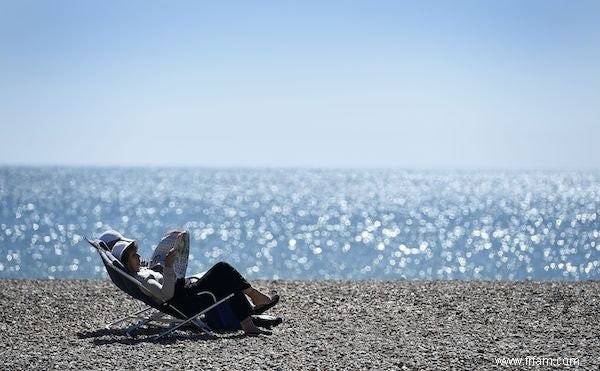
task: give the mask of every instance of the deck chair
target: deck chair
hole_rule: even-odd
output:
[[[96,249],[100,256],[111,280],[116,286],[130,296],[143,302],[146,307],[106,325],[105,328],[109,329],[116,324],[130,320],[139,320],[125,329],[126,336],[133,337],[136,330],[142,326],[155,322],[169,323],[170,325],[165,331],[155,337],[155,341],[185,326],[194,326],[198,328],[209,335],[214,336],[214,334],[210,327],[201,319],[201,316],[233,297],[234,292],[217,301],[215,295],[208,291],[199,292],[198,295],[209,295],[213,300],[214,304],[191,317],[186,315],[180,310],[168,302],[163,300],[155,295],[130,274],[120,261],[114,257],[107,247],[104,242],[98,240],[92,241],[86,238],[86,241]],[[148,316],[147,313],[153,309],[157,311],[153,314]]]

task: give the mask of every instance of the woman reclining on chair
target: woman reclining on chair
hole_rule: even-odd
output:
[[[250,315],[259,314],[274,306],[279,301],[279,296],[270,297],[253,288],[235,268],[225,262],[220,262],[216,264],[195,282],[183,283],[183,280],[177,280],[173,266],[175,255],[174,249],[167,254],[165,267],[162,274],[141,266],[140,256],[138,252],[137,241],[124,239],[119,233],[119,239],[116,243],[109,241],[107,245],[112,245],[112,253],[142,284],[156,295],[167,301],[179,308],[187,315],[193,315],[213,304],[207,295],[195,295],[202,291],[211,291],[218,300],[232,293],[235,295],[228,302],[233,312],[237,317],[244,332],[251,335],[266,334],[270,333],[259,328],[254,324]],[[255,307],[250,305],[246,295],[250,298]]]

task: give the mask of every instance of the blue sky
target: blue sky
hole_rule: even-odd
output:
[[[23,1],[0,1],[0,165],[166,165],[236,167],[369,167],[425,169],[568,168],[599,169],[600,94],[600,1],[275,1],[271,2],[135,1]]]

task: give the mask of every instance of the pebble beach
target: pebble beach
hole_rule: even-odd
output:
[[[284,322],[273,329],[273,334],[250,338],[241,332],[221,333],[213,337],[197,332],[181,332],[156,342],[152,338],[161,331],[155,327],[143,328],[134,339],[126,337],[119,328],[106,330],[103,325],[142,307],[140,303],[121,292],[108,280],[0,280],[0,295],[3,305],[0,315],[0,367],[4,369],[225,369],[253,370],[326,369],[448,369],[560,369],[566,366],[534,365],[508,366],[497,363],[500,358],[559,359],[576,357],[579,365],[570,369],[598,369],[600,365],[600,281],[563,282],[505,281],[255,281],[255,286],[266,291],[274,290],[282,296],[281,302],[267,314],[283,316]]]

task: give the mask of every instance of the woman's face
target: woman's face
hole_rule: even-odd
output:
[[[127,269],[131,272],[139,272],[141,265],[140,259],[140,255],[137,252],[137,248],[133,247],[134,248],[128,248],[125,253],[127,254]]]

